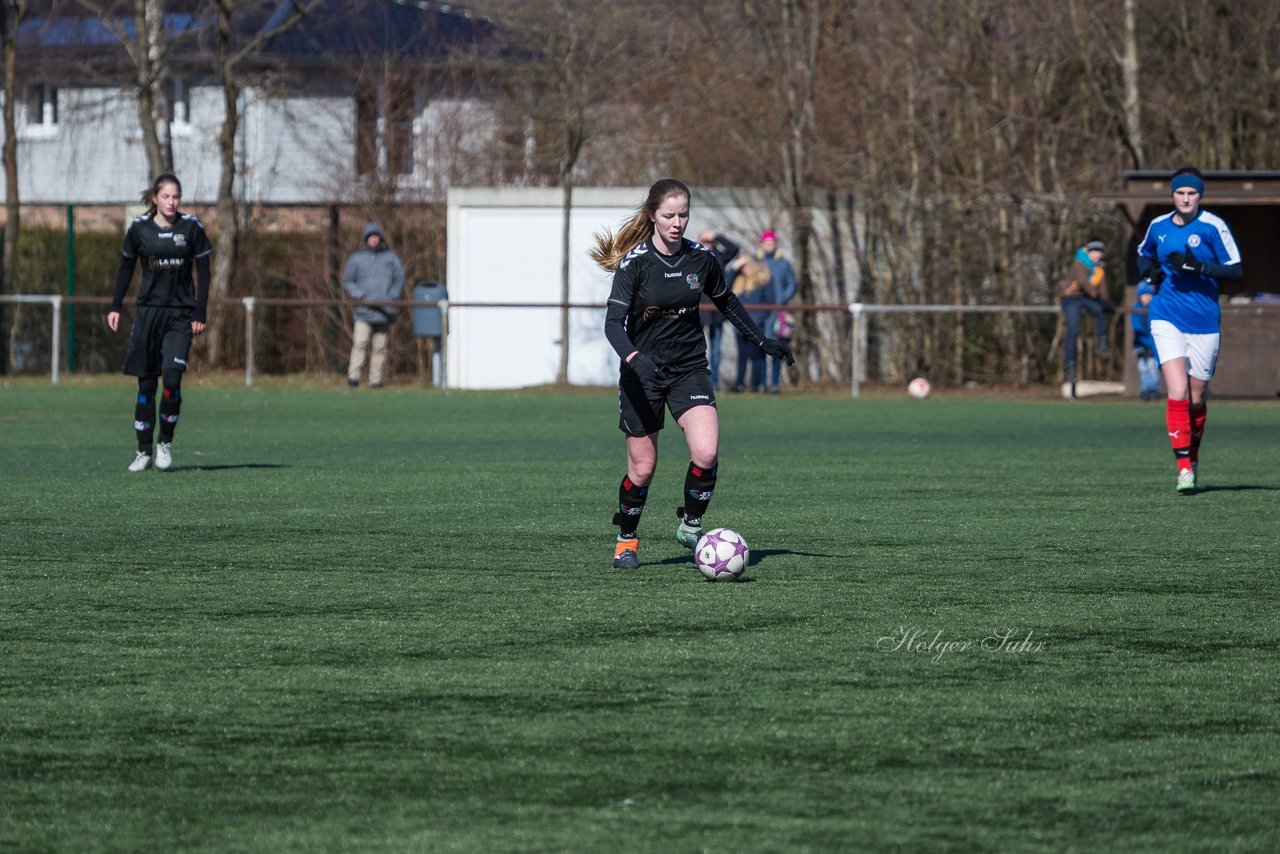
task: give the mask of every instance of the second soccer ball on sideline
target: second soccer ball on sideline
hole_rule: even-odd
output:
[[[909,382],[907,389],[909,396],[916,399],[925,399],[930,395],[932,390],[930,382],[925,377],[916,377]]]
[[[700,572],[708,581],[735,581],[743,575],[749,562],[749,549],[745,540],[741,535],[727,528],[717,528],[706,533],[698,540],[694,553],[694,560]]]

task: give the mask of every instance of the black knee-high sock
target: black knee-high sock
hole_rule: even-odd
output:
[[[613,522],[619,526],[619,532],[621,536],[634,536],[647,498],[648,487],[636,485],[630,481],[629,477],[624,476],[619,489],[619,512],[614,515]]]
[[[159,441],[167,443],[172,442],[181,407],[181,395],[180,386],[182,375],[181,371],[166,370],[163,377],[164,385],[159,407],[160,422],[159,431]]]
[[[686,520],[700,520],[705,513],[714,493],[717,475],[718,466],[703,468],[696,465],[691,461],[686,475],[685,486],[685,503],[681,513]]]
[[[138,378],[138,393],[135,406],[135,431],[140,452],[151,454],[153,447],[153,433],[156,414],[155,397],[158,386],[157,377]]]

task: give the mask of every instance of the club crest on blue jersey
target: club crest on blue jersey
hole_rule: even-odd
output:
[[[1187,243],[1189,247],[1194,248],[1199,247],[1202,241],[1200,235],[1192,233],[1188,238]]]

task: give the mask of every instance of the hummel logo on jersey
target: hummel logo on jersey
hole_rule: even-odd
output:
[[[188,365],[186,360],[175,357],[173,361],[177,364],[185,367]]]
[[[625,269],[633,259],[647,252],[647,248],[644,244],[640,244],[633,249],[627,254],[619,265],[619,269]]]
[[[668,272],[664,274],[664,278],[679,278],[682,274],[678,272]]]
[[[689,400],[709,400],[711,395],[701,394],[696,394],[694,395],[690,395]]]

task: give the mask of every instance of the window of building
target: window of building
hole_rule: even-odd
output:
[[[42,82],[33,82],[24,87],[23,98],[24,108],[23,112],[24,130],[28,136],[51,135],[56,132],[58,121],[58,91],[56,86]]]
[[[190,118],[190,79],[181,75],[174,75],[170,82],[169,112],[170,128],[172,133],[187,135],[191,131]]]
[[[355,97],[356,166],[358,174],[370,174],[381,168],[393,175],[411,175],[414,170],[414,116],[416,108],[414,84],[410,77],[398,77],[391,80],[357,85]]]
[[[378,101],[377,87],[363,84],[357,88],[355,100],[356,140],[356,165],[357,173],[362,175],[376,172],[379,164]]]

